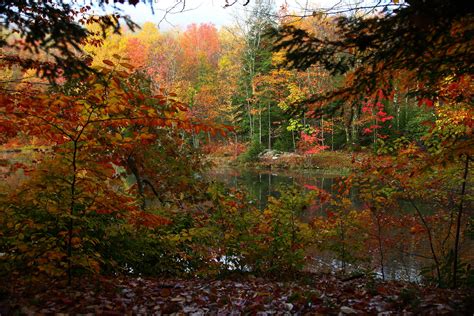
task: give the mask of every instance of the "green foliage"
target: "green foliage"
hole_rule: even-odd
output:
[[[433,113],[429,113],[432,111],[423,111],[423,109],[418,107],[419,108],[412,107],[412,111],[407,110],[406,116],[408,116],[408,118],[404,124],[403,132],[404,136],[412,140],[416,140],[421,138],[429,132],[429,123],[434,121],[434,117]]]
[[[403,288],[400,292],[400,298],[404,306],[410,306],[414,309],[415,309],[419,306],[420,302],[420,296],[419,298],[420,293],[418,293],[415,289],[411,288]]]
[[[467,221],[466,235],[470,240],[474,240],[474,216],[469,216],[468,220]]]
[[[316,230],[317,236],[317,240],[319,240],[318,248],[323,251],[328,250],[336,254],[341,263],[342,272],[346,272],[346,266],[349,264],[359,264],[369,261],[369,255],[366,251],[366,245],[368,238],[369,227],[371,220],[367,211],[361,211],[357,210],[350,200],[345,197],[338,197],[331,201],[331,206],[327,213],[327,217],[321,217],[316,219],[313,224]]]
[[[123,220],[119,220],[109,214],[103,214],[91,213],[86,216],[82,211],[86,206],[80,203],[76,205],[77,215],[70,215],[60,209],[66,207],[68,193],[67,188],[51,181],[54,177],[50,174],[45,178],[41,178],[40,182],[47,183],[48,187],[39,192],[26,189],[18,193],[15,197],[10,195],[8,200],[2,200],[2,231],[3,239],[0,248],[4,255],[1,262],[6,271],[26,273],[27,276],[38,279],[44,276],[57,278],[65,276],[67,268],[67,260],[68,230],[71,219],[75,221],[75,227],[71,240],[74,253],[72,258],[74,274],[95,273],[100,272],[100,266],[110,264],[110,262],[104,260],[97,246],[109,248],[107,233],[108,227],[123,224]]]
[[[289,132],[285,130],[285,131],[281,133],[279,137],[276,140],[273,145],[273,149],[280,151],[287,152],[295,151],[294,150],[294,146],[291,132]]]
[[[308,205],[312,199],[312,194],[304,194],[295,188],[282,190],[281,198],[271,200],[267,208],[261,211],[254,207],[249,207],[243,194],[238,191],[227,191],[217,186],[209,187],[209,197],[214,203],[207,202],[208,209],[202,214],[196,216],[184,226],[179,225],[179,219],[187,215],[175,213],[175,221],[164,229],[155,232],[152,238],[147,239],[156,247],[151,248],[145,247],[138,251],[144,253],[142,260],[148,256],[154,259],[146,259],[146,262],[154,262],[157,266],[151,270],[142,270],[133,266],[134,271],[145,273],[153,273],[183,275],[203,275],[208,276],[225,275],[231,273],[250,273],[260,275],[286,275],[300,270],[304,267],[306,250],[312,242],[312,233],[308,225],[301,222],[297,217]]]
[[[313,238],[312,232],[308,224],[302,222],[297,218],[311,202],[314,197],[312,193],[303,193],[299,190],[295,188],[286,188],[281,190],[282,194],[280,198],[269,198],[269,204],[262,214],[258,226],[258,231],[260,235],[258,239],[261,242],[254,246],[253,258],[249,257],[253,263],[255,271],[265,274],[268,273],[277,275],[283,271],[290,273],[302,270],[305,263],[306,251],[312,243]]]
[[[180,247],[189,247],[184,260],[188,262],[195,262],[185,269],[188,273],[202,275],[224,275],[230,273],[250,273],[260,275],[281,275],[283,270],[287,274],[301,270],[305,261],[305,249],[311,242],[311,232],[308,225],[301,222],[297,219],[297,215],[306,207],[311,199],[311,194],[303,194],[295,189],[291,189],[283,194],[280,199],[272,199],[268,207],[262,211],[248,205],[243,194],[238,191],[227,192],[218,186],[214,186],[209,189],[210,197],[214,204],[200,220],[194,222],[193,226],[182,230],[178,234],[167,237],[176,242],[175,249],[183,249]]]
[[[254,162],[258,159],[258,155],[264,150],[264,145],[259,142],[255,140],[256,141],[252,141],[252,142],[248,148],[247,151],[240,155],[239,158],[243,162]]]
[[[378,139],[376,149],[377,147],[377,154],[381,155],[390,154],[394,154],[398,153],[398,151],[406,147],[409,143],[410,142],[406,137],[402,136],[392,141],[385,141],[381,139]]]
[[[437,268],[432,265],[426,266],[421,269],[421,274],[424,279],[426,283],[430,283],[438,285],[440,287],[447,288],[452,285],[453,273],[454,255],[453,250],[450,250],[447,255],[443,256],[440,265],[440,279],[432,272]],[[461,287],[470,288],[474,287],[474,270],[468,262],[461,260],[457,264],[457,278],[458,286]]]

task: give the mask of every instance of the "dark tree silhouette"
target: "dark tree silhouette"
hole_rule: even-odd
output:
[[[80,75],[90,71],[87,61],[81,54],[81,46],[91,33],[84,25],[88,23],[96,23],[100,25],[102,30],[102,37],[105,37],[105,30],[111,28],[116,32],[120,32],[121,22],[125,23],[129,28],[133,29],[137,26],[126,16],[119,13],[111,15],[96,16],[91,13],[91,7],[80,1],[48,1],[26,0],[3,0],[0,4],[1,33],[0,44],[2,51],[0,55],[0,61],[5,64],[16,64],[25,69],[34,68],[41,77],[53,79],[59,76]],[[21,57],[16,53],[20,51],[29,51],[28,57]],[[129,4],[136,4],[137,0],[128,0]],[[97,4],[102,5],[108,1],[101,0]]]
[[[350,83],[324,96],[314,96],[311,101],[359,97],[380,88],[390,94],[395,77],[401,73],[410,74],[407,79],[411,87],[409,92],[420,98],[434,99],[439,97],[438,89],[448,77],[453,83],[466,75],[473,75],[474,48],[472,44],[474,28],[474,2],[459,0],[409,0],[395,9],[387,4],[380,14],[356,16],[343,15],[336,18],[338,29],[338,41],[314,36],[306,31],[290,26],[284,26],[273,30],[271,34],[276,39],[275,50],[285,50],[289,65],[303,70],[314,64],[320,64],[335,74],[353,73]],[[472,93],[463,95],[464,101],[472,102]]]

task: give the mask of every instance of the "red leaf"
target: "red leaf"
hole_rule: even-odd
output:
[[[429,107],[432,107],[433,105],[433,101],[425,98],[423,98],[418,101],[418,105],[420,106],[424,104]]]

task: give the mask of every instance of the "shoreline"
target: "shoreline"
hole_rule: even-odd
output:
[[[204,158],[214,166],[211,168],[226,168],[224,167],[254,169],[260,171],[285,171],[306,172],[317,175],[347,176],[351,173],[354,167],[353,162],[359,160],[351,153],[338,151],[326,152],[321,152],[317,154],[307,155],[302,155],[294,153],[272,151],[261,154],[255,161],[247,162],[240,161],[238,156],[217,156],[209,155]],[[368,155],[362,153],[360,155]]]

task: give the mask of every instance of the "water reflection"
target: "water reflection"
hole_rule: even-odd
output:
[[[246,169],[235,169],[226,167],[212,170],[208,174],[208,178],[213,181],[221,182],[232,188],[243,189],[248,192],[249,197],[260,209],[264,209],[268,202],[268,196],[279,197],[280,195],[279,190],[285,186],[298,186],[309,191],[312,188],[319,188],[331,194],[333,193],[333,186],[336,182],[338,177],[305,172],[278,171],[272,170]]]

